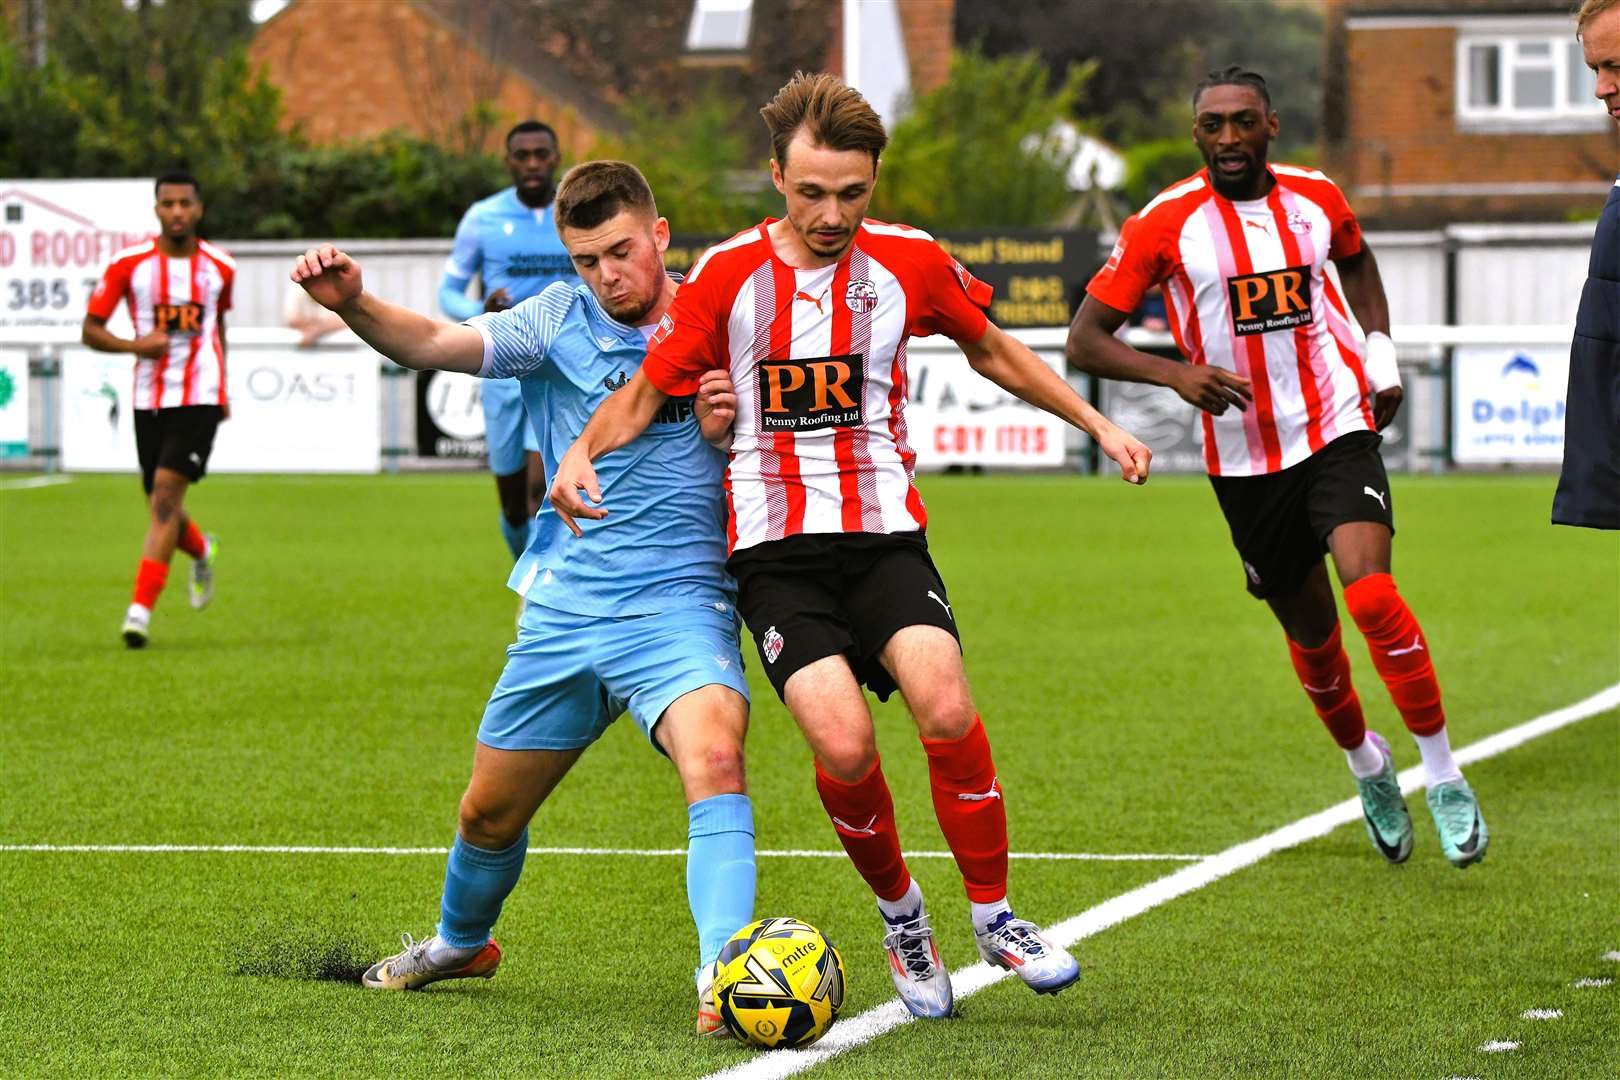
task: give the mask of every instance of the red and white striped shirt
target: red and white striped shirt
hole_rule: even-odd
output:
[[[704,371],[728,367],[739,398],[726,477],[729,551],[801,533],[899,533],[923,529],[927,514],[913,482],[915,455],[906,438],[907,346],[910,337],[943,334],[957,340],[979,340],[986,331],[991,292],[920,230],[866,220],[837,264],[810,270],[792,268],[775,255],[767,230],[772,219],[708,250],[691,271],[653,336],[642,369],[654,385],[671,396],[692,395]]]
[[[1338,187],[1319,171],[1278,164],[1269,167],[1276,183],[1267,197],[1236,203],[1215,193],[1205,170],[1163,191],[1125,224],[1109,260],[1088,285],[1088,293],[1116,310],[1130,312],[1152,286],[1162,283],[1172,334],[1189,363],[1215,365],[1252,380],[1253,400],[1245,411],[1230,409],[1221,416],[1202,413],[1206,464],[1209,475],[1236,476],[1269,474],[1294,465],[1346,432],[1373,429],[1363,359],[1345,301],[1324,270],[1328,261],[1356,254],[1363,246],[1358,223]]]
[[[190,258],[165,257],[154,239],[117,252],[87,305],[89,314],[106,320],[121,302],[127,303],[136,338],[161,329],[169,334],[169,351],[156,359],[136,357],[134,408],[144,410],[196,405],[226,405],[225,352],[219,318],[230,306],[236,264],[224,250],[202,239]]]

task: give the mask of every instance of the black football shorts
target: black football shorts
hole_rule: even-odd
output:
[[[1328,536],[1337,526],[1351,522],[1377,522],[1394,532],[1392,496],[1379,448],[1383,437],[1365,429],[1340,436],[1302,462],[1275,473],[1240,477],[1211,476],[1210,480],[1243,563],[1249,593],[1258,598],[1285,596],[1298,590],[1326,553]]]
[[[878,658],[895,632],[910,625],[936,625],[960,640],[945,588],[921,532],[889,534],[847,533],[797,535],[736,551],[726,565],[738,582],[738,608],[754,638],[765,671],[780,698],[790,675],[816,660],[835,655],[846,656],[857,679],[885,701],[897,686]]]
[[[144,490],[149,496],[153,490],[155,473],[158,468],[170,469],[181,474],[194,484],[204,476],[218,425],[223,420],[223,409],[216,405],[198,405],[148,410],[134,410],[135,437]]]

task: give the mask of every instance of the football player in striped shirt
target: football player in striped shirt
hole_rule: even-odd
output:
[[[188,598],[193,609],[203,609],[212,598],[217,539],[203,533],[183,507],[188,488],[204,477],[217,426],[227,416],[225,314],[230,307],[235,265],[230,254],[196,235],[204,208],[198,181],[188,173],[174,172],[157,179],[155,211],[161,225],[159,236],[116,253],[92,295],[82,327],[82,342],[93,350],[135,355],[133,411],[137,451],[149,518],[131,601],[121,631],[127,647],[140,648],[147,644],[152,611],[164,587],[176,546],[192,559]],[[125,339],[108,330],[107,321],[120,306],[126,306],[136,337]]]
[[[1014,912],[1008,901],[1008,830],[1002,785],[965,675],[956,617],[925,540],[927,513],[913,481],[915,457],[906,433],[907,343],[912,336],[944,335],[958,341],[973,368],[1011,393],[1087,431],[1133,483],[1147,479],[1149,450],[1078,397],[1062,377],[985,316],[991,292],[922,231],[865,219],[887,133],[866,100],[832,76],[799,74],[762,111],[773,140],[773,177],[788,211],[710,249],[694,266],[629,385],[601,406],[556,472],[550,498],[564,517],[594,519],[619,511],[610,491],[606,506],[587,505],[578,491],[603,502],[591,461],[636,438],[668,400],[700,390],[735,416],[725,476],[731,570],[738,580],[739,604],[771,681],[814,751],[816,787],[835,833],[877,899],[894,986],[914,1016],[949,1016],[954,998],[920,889],[905,863],[862,683],[885,699],[898,688],[915,721],[928,763],[936,819],[961,871],[980,955],[1042,993],[1059,992],[1080,976],[1075,959]]]
[[[1411,854],[1412,826],[1387,745],[1366,723],[1353,683],[1323,553],[1331,553],[1349,612],[1422,757],[1431,812],[1445,856],[1461,869],[1483,858],[1489,837],[1475,796],[1452,756],[1429,642],[1390,575],[1394,507],[1376,433],[1389,424],[1403,400],[1385,293],[1373,256],[1339,187],[1320,172],[1267,161],[1279,125],[1264,78],[1235,66],[1211,73],[1193,94],[1194,137],[1208,168],[1164,190],[1126,223],[1110,259],[1093,279],[1068,336],[1069,362],[1098,376],[1167,386],[1203,411],[1205,463],[1253,596],[1265,600],[1283,628],[1297,677],[1331,736],[1343,748],[1363,801],[1368,832],[1380,855],[1398,864]],[[1187,364],[1137,352],[1113,335],[1146,291],[1162,284],[1174,336]],[[1350,316],[1367,331],[1365,347],[1357,343]],[[1343,292],[1325,270],[1335,264]]]

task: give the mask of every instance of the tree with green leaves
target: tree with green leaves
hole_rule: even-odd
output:
[[[623,108],[624,134],[602,138],[592,149],[590,157],[622,159],[633,163],[644,173],[657,199],[661,213],[670,218],[674,230],[683,233],[731,234],[756,223],[773,210],[780,211],[780,198],[769,188],[759,133],[738,125],[735,104],[709,92],[672,111],[642,99]]]
[[[1067,178],[1077,147],[1059,129],[1072,116],[1095,65],[1071,65],[1057,83],[1036,53],[989,58],[975,50],[955,54],[947,82],[919,98],[893,127],[871,211],[875,217],[955,229],[1046,226],[1058,221],[1074,200]]]

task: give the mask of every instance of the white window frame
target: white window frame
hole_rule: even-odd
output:
[[[1574,36],[1568,20],[1459,20],[1455,44],[1455,113],[1460,131],[1560,134],[1607,130],[1608,113],[1594,96],[1571,102],[1567,97],[1571,71]],[[1470,49],[1480,46],[1497,47],[1500,102],[1489,107],[1470,104]],[[1555,100],[1553,108],[1521,107],[1514,102],[1514,72],[1531,67],[1551,70]],[[1549,59],[1521,61],[1518,52],[1520,44],[1549,45]]]
[[[746,53],[752,30],[753,0],[695,0],[685,43],[688,53]],[[741,17],[741,40],[714,41],[711,36],[713,31],[709,23],[720,20],[729,21]]]

